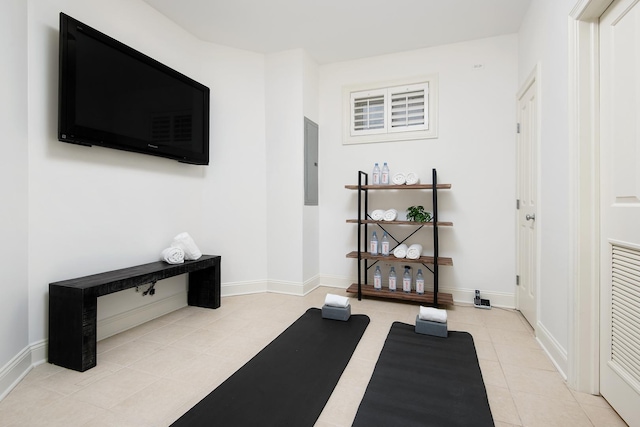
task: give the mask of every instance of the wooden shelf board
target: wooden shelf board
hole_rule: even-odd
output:
[[[361,220],[360,223],[365,224],[363,223],[370,224],[378,224],[401,225],[424,226],[430,227],[429,226],[433,227],[434,223],[432,222],[426,222],[404,221],[387,221],[365,220]],[[453,222],[448,222],[438,221],[437,224],[439,226],[453,226]],[[355,219],[347,219],[346,222],[349,223],[353,223],[357,224],[359,220]]]
[[[432,190],[433,188],[433,184],[425,184],[403,185],[398,185],[393,184],[389,185],[362,185],[361,189],[374,190],[388,190],[390,189],[397,190],[427,189]],[[452,184],[437,184],[436,187],[438,189],[450,189]],[[346,189],[354,190],[358,190],[358,185],[345,185]]]
[[[414,290],[410,293],[406,293],[401,290],[396,290],[395,292],[389,291],[389,289],[384,287],[380,290],[375,290],[372,285],[362,285],[361,286],[361,292],[363,296],[418,302],[427,305],[433,305],[434,301],[434,292],[426,292],[422,295],[418,295]],[[438,305],[453,305],[453,299],[452,294],[439,292],[438,295]],[[357,295],[358,291],[358,284],[354,283],[345,291],[348,293],[353,293]]]
[[[405,263],[414,263],[427,264],[434,265],[434,257],[430,257],[422,256],[418,259],[398,258],[392,255],[388,256],[383,256],[379,255],[375,256],[370,254],[367,252],[361,252],[361,258],[364,259],[378,261],[394,262]],[[438,257],[438,265],[448,266],[452,266],[453,264],[452,258],[444,257]],[[345,256],[348,258],[358,258],[358,251],[352,251]]]

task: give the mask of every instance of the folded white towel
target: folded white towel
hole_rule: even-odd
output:
[[[374,210],[371,214],[371,218],[374,220],[379,221],[383,220],[385,211],[381,209],[376,209],[378,210]]]
[[[181,248],[184,252],[184,260],[196,260],[200,258],[202,254],[192,238],[188,233],[184,232],[175,236],[171,244],[171,247],[176,247]]]
[[[408,185],[412,185],[419,184],[420,182],[420,180],[417,174],[413,172],[411,172],[406,175],[406,184]]]
[[[325,305],[335,307],[345,308],[349,306],[349,298],[347,297],[327,293],[326,296],[325,301]]]
[[[175,247],[170,247],[163,250],[161,254],[162,259],[166,262],[170,264],[179,264],[184,263],[184,252],[181,248]]]
[[[406,258],[411,259],[417,259],[421,256],[423,247],[419,244],[412,244],[412,245],[408,247],[406,254]]]
[[[441,323],[447,323],[447,311],[443,309],[439,309],[431,307],[426,307],[420,306],[419,313],[419,319]]]
[[[406,178],[404,174],[402,173],[397,173],[393,175],[392,180],[393,184],[398,185],[402,185],[406,183]]]
[[[405,258],[407,253],[408,246],[405,244],[399,244],[393,251],[394,256],[397,258]]]
[[[396,220],[397,216],[397,210],[393,209],[388,209],[390,210],[385,211],[383,216],[383,220],[386,221],[392,221]]]

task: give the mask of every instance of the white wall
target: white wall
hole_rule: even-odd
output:
[[[357,277],[356,262],[344,256],[356,248],[357,230],[355,225],[345,223],[346,218],[355,218],[357,214],[356,192],[344,188],[345,184],[357,184],[357,170],[370,172],[375,162],[388,162],[392,172],[416,171],[424,182],[431,182],[431,169],[437,168],[440,182],[452,184],[452,190],[439,192],[439,212],[441,220],[454,222],[453,228],[440,228],[440,255],[453,258],[453,267],[440,267],[440,289],[452,293],[457,301],[471,302],[473,289],[479,289],[491,297],[494,304],[513,306],[515,282],[515,96],[517,89],[517,36],[504,36],[322,66],[320,70],[320,265],[323,283],[344,287]],[[439,137],[435,139],[358,145],[342,145],[342,86],[392,80],[434,73],[439,75]],[[375,193],[370,208],[395,208],[404,213],[409,205],[422,204],[430,210],[431,192],[406,192],[398,196]],[[425,231],[422,238],[431,239],[430,231]]]
[[[303,282],[304,280],[306,291],[319,283],[319,276],[320,272],[319,265],[319,206],[303,206],[303,246],[304,250],[303,259]],[[319,119],[319,97],[318,88],[319,68],[315,61],[306,52],[303,59],[303,112],[306,117],[318,125]],[[304,185],[304,175],[300,181]],[[323,132],[320,128],[318,132]]]
[[[522,85],[537,63],[540,74],[540,118],[541,122],[539,179],[540,197],[536,220],[539,226],[540,237],[539,242],[540,264],[538,304],[540,309],[537,328],[538,336],[565,375],[567,371],[567,354],[569,342],[569,305],[573,303],[570,299],[569,224],[570,216],[569,204],[570,156],[568,118],[568,16],[576,0],[533,0],[519,32],[518,83]]]
[[[247,254],[247,242],[261,254],[266,249],[263,215],[266,208],[264,193],[265,160],[263,104],[264,68],[262,56],[200,42],[141,1],[34,0],[29,2],[29,97],[29,313],[29,343],[47,338],[48,283],[157,260],[162,249],[168,246],[173,236],[188,230],[204,253],[223,255],[222,276],[225,283],[267,279],[266,263],[252,258],[250,270],[238,261],[238,254]],[[211,163],[208,167],[188,165],[165,159],[97,147],[88,148],[59,142],[56,137],[57,115],[58,18],[60,10],[211,87]],[[143,298],[132,290],[99,298],[98,320],[128,312],[143,305],[177,298],[182,305],[186,304],[186,276],[160,282],[154,298]]]
[[[293,291],[292,287],[299,287],[302,280],[303,258],[303,220],[302,211],[304,202],[303,185],[303,160],[304,156],[303,135],[303,74],[304,52],[298,49],[267,55],[266,60],[266,101],[265,105],[267,158],[267,190],[268,196],[266,213],[268,220],[267,234],[268,246],[268,267],[270,288],[285,291]]]
[[[2,134],[0,142],[0,234],[3,238],[3,243],[0,247],[0,287],[2,294],[0,301],[0,396],[19,377],[11,371],[13,365],[20,364],[19,355],[28,347],[28,313],[27,262],[28,169],[27,84],[27,3],[22,0],[8,0],[3,3],[0,19],[0,93],[0,127]],[[23,362],[30,365],[30,359]]]

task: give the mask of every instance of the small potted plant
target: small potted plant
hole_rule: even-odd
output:
[[[424,210],[424,206],[411,206],[407,208],[407,220],[417,222],[429,222],[432,220],[432,216],[430,212]]]

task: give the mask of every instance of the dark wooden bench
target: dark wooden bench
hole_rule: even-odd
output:
[[[82,372],[96,366],[96,352],[97,298],[105,295],[183,274],[188,274],[188,305],[215,309],[220,307],[220,256],[203,255],[199,260],[172,265],[162,261],[132,267],[49,284],[49,337],[48,362],[60,366]]]

